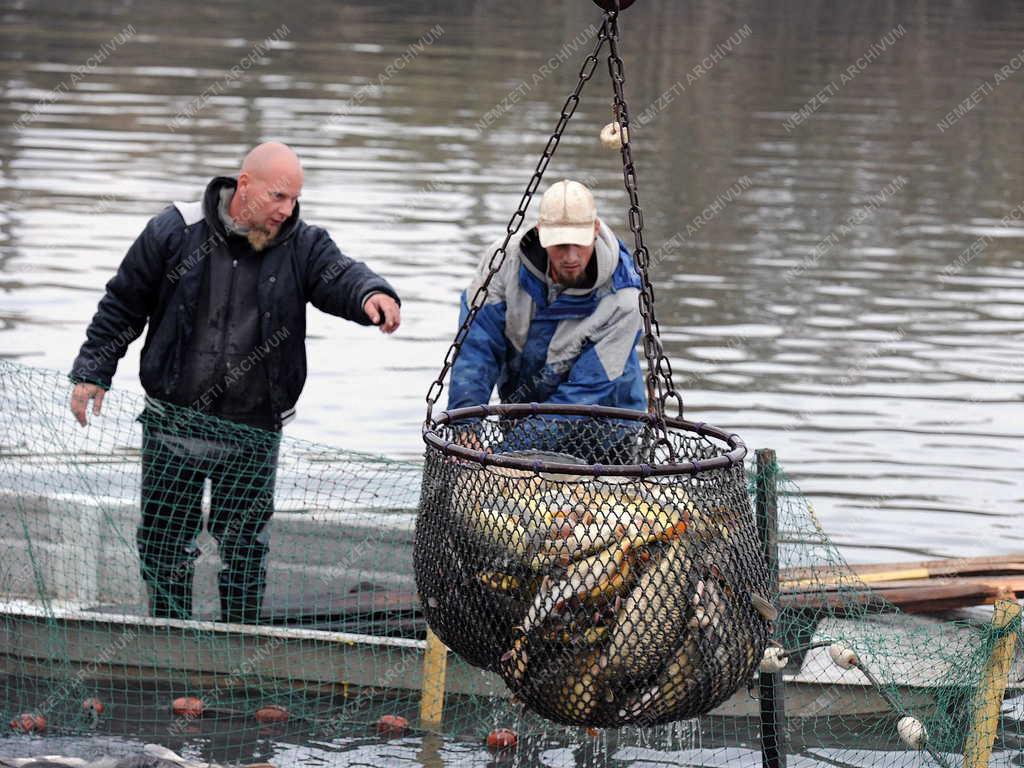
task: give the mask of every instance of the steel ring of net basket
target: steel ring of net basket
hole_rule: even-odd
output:
[[[712,710],[752,677],[772,630],[751,602],[751,594],[771,595],[769,579],[749,502],[742,463],[746,448],[736,436],[680,419],[666,419],[667,434],[655,429],[651,415],[619,409],[587,406],[503,405],[466,408],[444,413],[423,429],[427,450],[414,549],[414,567],[419,594],[429,625],[446,645],[474,665],[499,673],[518,698],[539,714],[562,724],[602,727],[657,724],[696,716]],[[678,462],[645,464],[654,454],[656,438],[668,436]]]

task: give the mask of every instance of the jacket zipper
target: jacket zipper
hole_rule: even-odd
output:
[[[219,369],[224,370],[227,366],[227,351],[226,346],[228,331],[233,309],[233,294],[235,289],[238,259],[233,257],[232,264],[232,271],[227,300],[227,307],[221,332],[221,340],[220,344],[221,354]]]

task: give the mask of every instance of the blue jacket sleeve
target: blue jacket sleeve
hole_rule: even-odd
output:
[[[487,404],[498,380],[501,368],[506,356],[507,342],[504,331],[505,327],[506,306],[504,302],[485,304],[479,311],[465,338],[459,355],[452,368],[449,391],[448,409]],[[468,313],[467,292],[463,292],[460,304],[460,328]]]

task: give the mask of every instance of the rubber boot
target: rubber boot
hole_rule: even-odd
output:
[[[193,597],[192,568],[183,573],[176,573],[167,578],[160,579],[152,578],[146,582],[149,601],[149,615],[155,618],[171,618],[188,620],[192,618],[192,601]]]
[[[239,578],[239,574],[232,574],[226,569],[221,570],[218,581],[221,610],[221,621],[229,623],[260,624],[262,602],[265,583],[265,573],[260,573],[251,579]]]

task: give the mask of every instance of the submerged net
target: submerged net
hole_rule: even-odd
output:
[[[762,728],[756,660],[748,666],[747,648],[760,652],[769,627],[748,599],[764,577],[760,561],[728,565],[719,521],[730,536],[753,530],[752,492],[769,474],[778,489],[780,594],[765,593],[781,611],[770,627],[772,640],[784,649],[784,720],[776,739],[792,765],[959,765],[994,732],[994,765],[1020,764],[1024,735],[1023,640],[1018,617],[994,628],[988,619],[949,621],[900,613],[845,563],[816,520],[808,501],[776,465],[746,477],[746,495],[721,494],[686,483],[607,479],[593,500],[594,480],[462,466],[439,457],[404,463],[269,435],[168,406],[157,412],[137,395],[113,390],[89,428],[77,427],[68,409],[70,386],[62,375],[0,361],[0,722],[0,755],[58,751],[45,738],[39,747],[6,723],[32,728],[44,717],[47,735],[99,735],[153,741],[221,762],[307,763],[311,758],[376,765],[403,759],[447,765],[482,764],[483,737],[500,726],[518,731],[517,761],[524,765],[761,765]],[[493,534],[511,487],[517,502],[551,504],[553,513],[618,515],[633,504],[655,523],[639,544],[609,549],[634,571],[620,583],[605,569],[592,599],[574,595],[528,632],[517,633],[545,578],[557,585],[578,561],[558,559],[576,525],[554,532],[550,573],[537,571]],[[678,708],[678,684],[657,685],[669,655],[686,647],[688,637],[702,655],[732,643],[729,664],[701,680]],[[413,540],[422,487],[424,503],[437,511],[435,548],[458,552],[451,570],[417,585],[413,563],[443,561]],[[741,596],[715,623],[698,615],[700,583],[694,557],[716,551],[715,589]],[[619,718],[623,703],[656,688],[668,691],[597,735],[552,724],[533,710],[561,722]],[[565,677],[591,655],[606,656],[593,707]],[[427,665],[425,610],[452,648],[446,668]],[[644,579],[659,597],[636,622],[620,619]],[[914,716],[927,732],[927,750],[911,749],[898,736],[899,721]],[[411,730],[407,738],[386,743],[376,733],[402,724],[384,715],[405,717]],[[985,702],[983,681],[1000,678],[1009,685],[1000,700]],[[710,707],[701,717],[653,726]],[[1009,639],[1017,643],[1017,656],[1001,656]],[[728,581],[734,573],[748,574],[750,585]]]

